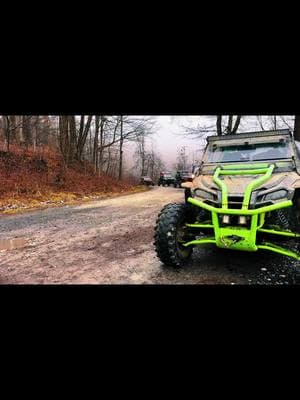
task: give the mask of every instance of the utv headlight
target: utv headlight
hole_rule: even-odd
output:
[[[284,189],[269,193],[264,196],[264,200],[272,200],[270,201],[279,200],[285,198],[287,198],[288,194],[289,193],[285,190]]]
[[[210,200],[214,200],[214,195],[212,193],[208,192],[205,191],[200,189],[196,189],[194,192],[195,196],[205,199]]]

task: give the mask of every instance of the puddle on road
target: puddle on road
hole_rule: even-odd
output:
[[[11,250],[24,247],[27,242],[27,240],[23,238],[16,238],[14,239],[0,239],[0,251],[3,250]]]

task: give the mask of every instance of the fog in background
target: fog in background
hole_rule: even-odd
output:
[[[184,146],[190,161],[199,159],[206,144],[206,134],[197,136],[188,134],[189,128],[197,129],[198,127],[211,129],[215,132],[209,134],[216,134],[216,115],[211,116],[154,116],[155,124],[153,136],[147,138],[147,146],[150,150],[153,147],[155,151],[159,153],[162,159],[165,163],[167,169],[173,169],[177,156],[177,151]],[[271,116],[261,116],[260,120],[255,116],[243,116],[238,130],[238,134],[249,131],[262,131],[261,123],[265,130],[274,129],[274,122]],[[277,129],[281,129],[288,128],[292,129],[294,116],[276,116],[276,125]],[[127,144],[127,150],[129,154],[126,160],[127,169],[133,168],[134,164],[134,145]]]

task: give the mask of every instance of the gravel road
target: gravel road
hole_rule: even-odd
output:
[[[0,233],[0,261],[0,283],[5,284],[141,284],[267,284],[286,285],[295,283],[294,262],[290,259],[267,252],[251,253],[229,252],[211,246],[195,249],[190,265],[180,270],[174,270],[163,266],[156,257],[153,247],[153,233],[156,217],[163,205],[172,202],[179,202],[183,200],[183,193],[182,189],[156,187],[147,192],[87,203],[81,205],[47,209],[11,216],[1,216]]]

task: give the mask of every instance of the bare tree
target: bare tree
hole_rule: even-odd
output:
[[[91,115],[86,119],[84,115],[80,116],[79,127],[78,129],[77,126],[76,116],[73,115],[69,116],[59,116],[59,135],[60,149],[64,159],[66,166],[75,161],[81,162],[83,159],[83,153],[86,142],[91,125],[92,120],[93,116]]]
[[[160,156],[154,149],[153,143],[150,151],[147,150],[145,136],[139,136],[138,139],[138,146],[135,154],[136,162],[134,168],[135,175],[144,176],[149,175],[153,181],[158,181],[159,176],[161,171],[166,167]]]
[[[231,135],[236,134],[240,125],[241,120],[242,116],[241,115],[237,115],[235,121],[234,120],[234,116],[232,115],[228,115],[227,118],[227,122],[223,122],[226,117],[222,115],[218,115],[217,118],[217,133],[219,136],[224,135]]]
[[[33,144],[33,139],[31,123],[31,118],[33,117],[24,115],[22,117],[22,128],[25,145],[27,147]]]
[[[137,138],[137,143],[136,160],[137,158],[136,166],[140,171],[140,175],[144,177],[146,173],[145,166],[147,155],[146,149],[145,146],[145,138],[143,135]]]
[[[145,117],[111,116],[113,117],[106,117],[105,124],[101,130],[100,141],[98,149],[100,155],[100,169],[101,171],[105,162],[107,167],[107,162],[116,165],[116,159],[118,159],[118,178],[122,180],[123,172],[123,164],[124,146],[126,142],[135,142],[140,150],[138,154],[143,155],[144,137],[152,133],[154,122],[152,118]],[[112,152],[108,149],[116,147],[114,146],[118,145],[118,153]],[[110,156],[104,159],[103,156],[104,152]],[[142,157],[143,163],[145,162],[144,156]]]
[[[119,152],[119,168],[118,179],[120,180],[122,179],[123,167],[123,146],[124,142],[123,129],[123,116],[121,116],[120,119],[121,120],[120,125],[120,135]]]
[[[22,116],[10,115],[3,115],[2,118],[2,129],[4,138],[6,143],[7,151],[10,151],[10,143],[15,142],[22,144],[19,137],[17,137],[19,132],[22,132],[22,138],[24,135],[24,144],[27,146],[31,144],[30,139],[30,134],[31,130],[30,125],[30,121],[32,118],[32,116]]]
[[[260,128],[262,131],[269,130],[285,129],[286,128],[292,131],[293,131],[294,120],[294,116],[274,115],[270,115],[266,116],[258,115],[256,118]]]
[[[7,151],[11,150],[10,149],[11,130],[11,122],[9,116],[3,116],[3,129],[6,142],[7,147]]]
[[[143,155],[143,164],[145,164],[145,143],[145,138],[153,133],[153,130],[155,123],[152,117],[145,117],[141,118],[141,117],[136,118],[126,116],[128,117],[122,117],[121,122],[122,122],[122,126],[120,138],[120,159],[119,180],[122,175],[123,144],[126,142],[138,142],[139,139],[142,138]],[[143,170],[145,169],[145,165],[144,166]]]
[[[212,117],[214,120],[211,125],[202,125],[200,122],[197,126],[191,127],[184,127],[184,135],[193,137],[197,138],[201,138],[204,136],[217,134],[219,136],[236,134],[240,126],[242,116],[240,115],[235,116],[233,115],[223,116],[225,115],[217,115],[216,117]]]
[[[259,124],[262,131],[266,130],[264,128],[264,127],[262,119],[262,116],[258,115],[257,118]]]
[[[63,171],[75,162],[85,168],[90,161],[94,167],[94,171],[99,174],[107,172],[120,180],[122,179],[125,166],[124,157],[127,148],[126,144],[130,142],[140,144],[149,135],[153,132],[154,121],[153,117],[86,115],[31,116],[25,115],[19,116],[15,115],[9,116],[0,116],[0,136],[9,152],[12,144],[30,147],[34,150],[42,150],[44,145],[50,144],[52,148],[56,149],[61,153],[63,162]],[[150,157],[148,152],[144,151],[143,161],[144,169],[149,166],[149,170],[154,171],[156,160]]]
[[[70,150],[69,141],[69,121],[68,116],[64,116],[62,115],[60,116],[59,117],[59,140],[60,150],[63,158],[64,164],[64,166],[67,166],[69,162],[69,148]]]
[[[285,116],[280,116],[282,123],[283,121],[284,126],[286,126],[289,130],[293,131],[293,123],[292,121],[290,122],[287,121],[287,117]],[[295,124],[295,121],[294,122]]]
[[[98,154],[99,139],[100,121],[100,117],[101,116],[97,115],[95,117],[95,129],[94,136],[93,155],[93,159],[94,171],[97,172],[98,170],[98,164],[99,158]],[[101,122],[102,124],[102,121]]]
[[[186,146],[182,146],[182,147],[178,149],[177,154],[177,169],[180,170],[186,170],[187,168],[188,160],[188,156],[186,150]]]
[[[222,135],[222,115],[217,115],[216,128],[217,126],[217,135],[220,136]]]
[[[229,131],[228,134],[236,134],[239,128],[242,116],[241,115],[237,115],[235,123],[233,128],[230,133]]]

